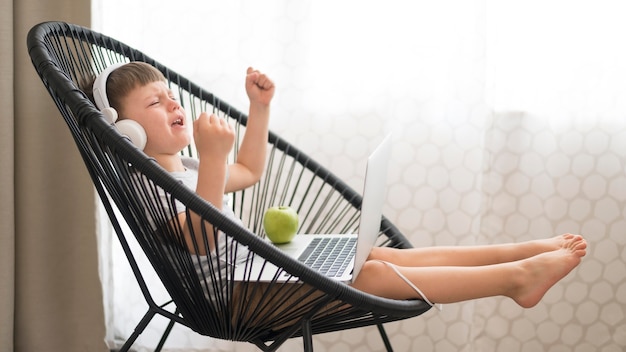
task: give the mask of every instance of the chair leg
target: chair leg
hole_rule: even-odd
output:
[[[378,329],[387,351],[389,352],[393,352],[393,348],[392,347],[389,339],[383,325],[379,323],[380,324],[377,324]]]
[[[175,323],[175,321],[171,319],[163,334],[155,350],[155,352],[160,352],[163,347],[165,343],[165,342],[169,336]]]
[[[312,332],[311,323],[310,319],[304,319],[302,322],[302,335],[304,347],[304,351],[307,352],[313,352],[313,345]]]
[[[119,351],[120,352],[127,352],[133,344],[138,337],[143,331],[154,316],[157,313],[151,310],[148,310],[144,316],[135,328],[135,329],[131,335],[126,341],[125,343]]]

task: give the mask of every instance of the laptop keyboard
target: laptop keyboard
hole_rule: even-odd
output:
[[[343,238],[331,237],[326,238],[314,238],[303,253],[299,256],[298,260],[310,267],[329,277],[338,277],[342,276],[345,270],[355,253],[355,248],[357,240],[355,237],[347,237]]]

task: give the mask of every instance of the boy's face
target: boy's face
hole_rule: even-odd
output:
[[[147,135],[147,143],[144,149],[145,153],[153,157],[164,154],[170,155],[178,153],[191,142],[191,137],[187,128],[185,112],[165,83],[161,81],[156,81],[143,86],[136,86],[122,101],[122,108],[120,112],[120,117],[135,120],[143,127]]]

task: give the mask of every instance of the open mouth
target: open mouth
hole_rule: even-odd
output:
[[[179,118],[175,120],[172,124],[173,125],[178,125],[182,126],[184,123],[183,124],[183,119],[181,118]]]

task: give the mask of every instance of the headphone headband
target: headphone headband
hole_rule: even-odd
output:
[[[106,84],[109,76],[113,71],[122,66],[126,63],[115,63],[105,68],[95,79],[92,90],[94,99],[96,106],[110,123],[114,123],[120,133],[128,138],[138,149],[143,150],[145,147],[147,140],[147,136],[143,128],[140,124],[133,120],[129,119],[118,121],[117,111],[111,107],[106,92]]]
[[[113,71],[122,66],[126,63],[114,63],[103,70],[97,77],[94,82],[92,90],[95,104],[101,111],[105,109],[111,107],[107,96],[106,89],[106,85],[108,77]]]

